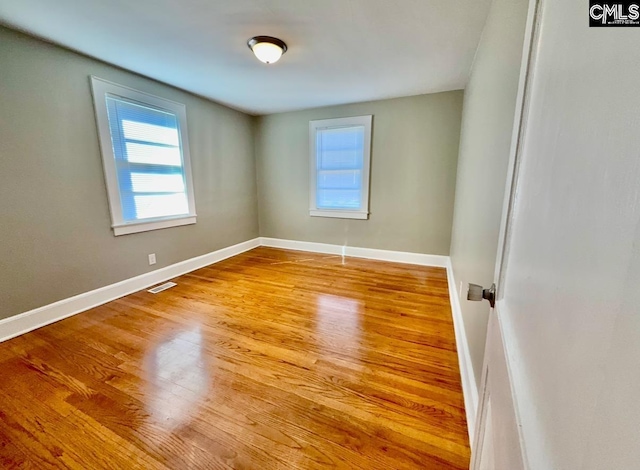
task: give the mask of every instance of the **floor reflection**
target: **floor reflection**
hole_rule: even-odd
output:
[[[355,360],[359,359],[360,351],[357,346],[360,342],[362,334],[362,319],[364,307],[361,301],[355,299],[326,294],[322,294],[317,297],[316,322],[317,333],[319,341],[319,347],[330,354],[336,351],[348,354]],[[331,340],[331,347],[327,349],[325,341]]]
[[[149,381],[151,389],[147,395],[147,407],[150,414],[156,418],[160,418],[166,428],[173,429],[183,424],[189,420],[197,409],[197,403],[202,402],[210,387],[209,370],[205,353],[200,326],[191,330],[180,332],[167,341],[160,344],[149,354],[148,361],[150,374]]]

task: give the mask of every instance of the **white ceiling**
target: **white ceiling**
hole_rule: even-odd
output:
[[[388,98],[464,88],[491,0],[22,0],[1,0],[0,21],[75,50],[252,114],[263,114],[321,106]],[[271,35],[284,40],[290,48],[278,63],[268,66],[258,62],[245,43],[254,35]]]

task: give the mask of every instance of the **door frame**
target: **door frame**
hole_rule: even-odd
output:
[[[497,288],[496,301],[501,299],[501,288],[506,262],[513,209],[516,196],[521,159],[526,133],[526,127],[529,113],[530,101],[530,84],[534,75],[539,44],[540,32],[540,22],[543,0],[529,0],[528,10],[523,45],[523,49],[513,126],[506,181],[498,243],[494,278]]]
[[[473,451],[470,470],[480,469],[482,452],[487,424],[489,398],[490,392],[487,388],[489,351],[492,327],[502,336],[508,375],[513,376],[509,370],[508,349],[503,333],[499,314],[503,298],[502,282],[506,268],[513,215],[513,209],[517,195],[518,180],[531,98],[531,83],[533,79],[539,44],[541,26],[540,22],[543,0],[529,0],[523,45],[523,49],[513,126],[501,220],[496,256],[494,278],[496,285],[496,307],[491,309],[479,392],[480,400],[478,406],[474,434]],[[527,462],[524,441],[518,425],[520,446],[522,451],[523,463],[527,469]],[[517,423],[519,421],[517,401],[511,386],[511,392]]]

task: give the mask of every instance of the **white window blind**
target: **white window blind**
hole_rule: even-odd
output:
[[[184,105],[148,95],[92,77],[96,110],[114,230],[117,235],[195,223],[195,210],[193,198],[186,135],[186,115]]]
[[[361,117],[310,121],[311,171],[311,197],[310,212],[312,216],[354,218],[368,218],[369,171],[371,122],[371,116],[359,116]]]
[[[320,209],[340,209],[359,210],[362,205],[362,182],[364,135],[364,126],[356,126],[352,127],[323,129],[318,130],[316,135],[317,155],[317,176],[316,207]]]

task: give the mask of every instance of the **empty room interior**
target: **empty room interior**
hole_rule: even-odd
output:
[[[0,15],[0,467],[10,469],[292,469],[577,470],[640,469],[640,166],[640,13],[637,3],[566,0],[177,0],[121,2],[94,0],[1,0]]]

